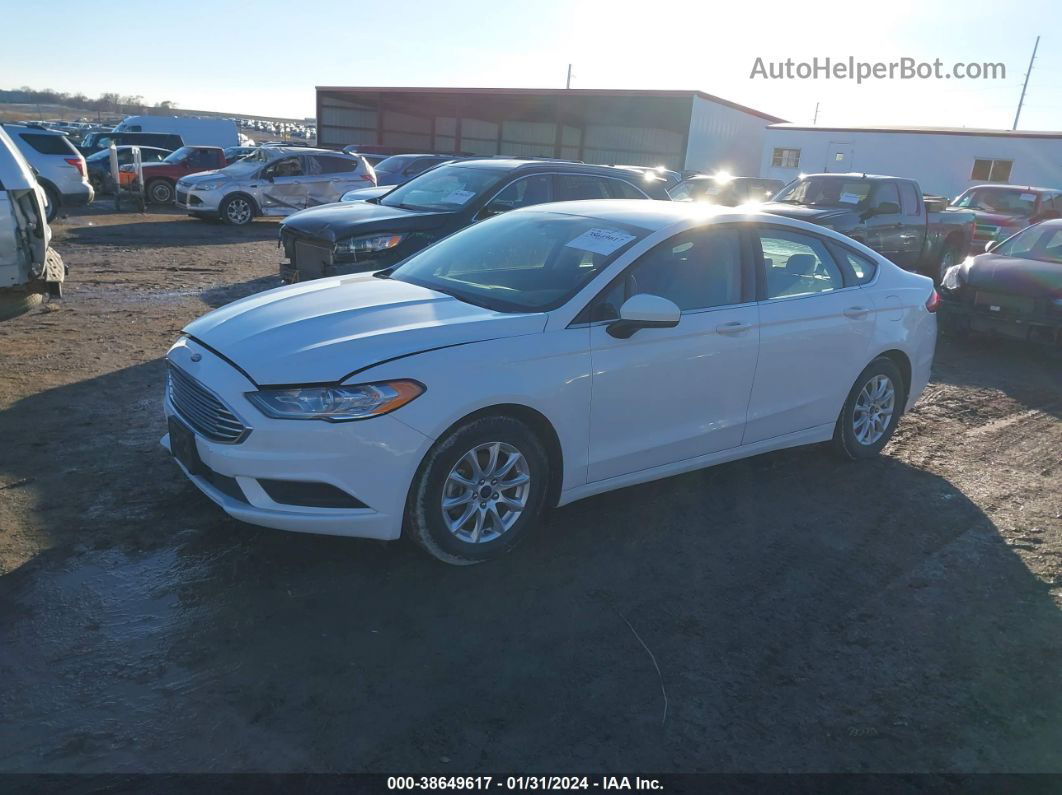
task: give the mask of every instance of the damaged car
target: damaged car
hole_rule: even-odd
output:
[[[61,285],[65,277],[65,266],[57,253],[50,248],[51,232],[46,219],[45,193],[34,176],[29,164],[18,150],[7,132],[0,128],[0,320],[8,319],[24,313],[42,302],[46,294],[61,296]]]
[[[986,332],[1033,342],[1062,345],[1062,219],[1054,219],[1028,227],[998,244],[989,241],[987,253],[970,257],[947,271],[942,284],[942,329],[960,335],[972,331]]]
[[[219,219],[231,225],[245,225],[258,216],[286,216],[307,208],[337,202],[342,195],[355,188],[374,187],[377,179],[372,167],[362,155],[299,147],[278,146],[261,148],[224,168],[186,176],[176,182],[176,205],[191,215],[206,220]]]

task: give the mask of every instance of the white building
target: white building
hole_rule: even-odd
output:
[[[570,89],[319,87],[317,93],[318,144],[326,147],[357,144],[361,151],[460,152],[486,156],[503,155],[557,157],[593,163],[662,166],[677,170],[723,170],[752,177],[759,170],[766,126],[781,119],[699,91]]]
[[[811,127],[784,123],[767,126],[759,176],[790,181],[802,173],[841,172],[863,172],[916,179],[926,193],[955,197],[968,187],[989,182],[1057,188],[1062,188],[1062,132],[1009,131],[961,128],[877,127],[873,128]]]

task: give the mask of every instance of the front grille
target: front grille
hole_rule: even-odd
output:
[[[196,380],[170,362],[169,367],[168,392],[171,403],[180,417],[195,430],[205,437],[214,441],[226,443],[237,443],[243,440],[250,431],[230,408]]]

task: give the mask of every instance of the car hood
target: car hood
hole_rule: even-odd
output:
[[[963,285],[976,290],[987,290],[1037,298],[1062,298],[1062,265],[1035,260],[1004,256],[988,253],[968,259],[963,265]]]
[[[260,293],[224,306],[190,323],[183,331],[232,361],[259,385],[333,383],[344,379],[351,373],[388,360],[433,349],[493,339],[540,333],[547,319],[543,313],[506,314],[472,305],[442,293],[401,281],[377,278],[366,273],[314,280]]]
[[[849,223],[853,225],[859,222],[859,215],[856,211],[839,208],[825,208],[773,202],[768,202],[757,206],[758,211],[766,212],[785,217],[817,224],[828,224]]]
[[[359,234],[380,231],[424,230],[439,227],[454,215],[450,212],[416,211],[364,202],[338,202],[304,210],[287,217],[281,224],[282,230],[317,239],[332,242]]]
[[[194,174],[182,177],[179,182],[185,185],[193,185],[199,183],[211,181],[215,181],[220,178],[225,179],[231,179],[231,177],[219,169],[199,172]],[[146,164],[144,168],[149,167]],[[160,162],[159,165],[164,165]]]
[[[962,212],[966,212],[973,215],[977,223],[1001,226],[1020,224],[1021,225],[1026,225],[1030,222],[1027,218],[1020,216],[997,213],[981,210],[957,208],[951,208]]]

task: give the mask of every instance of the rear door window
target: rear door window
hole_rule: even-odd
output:
[[[844,287],[843,275],[822,240],[815,236],[783,229],[766,227],[758,230],[759,241],[761,245],[766,286],[766,298],[771,299],[810,295],[837,290]]]
[[[900,183],[901,210],[903,215],[908,216],[915,216],[919,215],[919,204],[917,192],[912,184],[906,183]]]
[[[648,199],[647,195],[629,183],[624,180],[618,179],[607,179],[606,184],[613,198],[620,199]]]
[[[357,160],[324,155],[314,155],[311,159],[317,162],[318,173],[324,174],[341,173],[349,173],[357,170],[359,164]]]
[[[611,198],[606,179],[592,175],[576,174],[554,175],[554,201],[564,201],[598,199],[607,199]]]
[[[36,151],[46,155],[64,155],[77,154],[76,150],[64,135],[52,135],[32,133],[20,133],[20,137]]]

